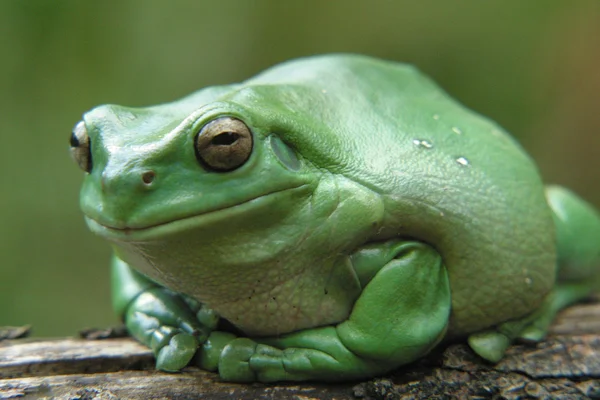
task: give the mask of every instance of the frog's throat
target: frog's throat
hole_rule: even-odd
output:
[[[167,235],[171,233],[184,231],[199,226],[236,215],[242,214],[255,208],[267,206],[280,198],[285,196],[291,192],[296,191],[300,192],[308,188],[310,184],[302,184],[298,186],[277,190],[227,207],[217,208],[188,216],[167,221],[134,228],[130,227],[116,227],[104,224],[96,219],[88,215],[84,216],[86,222],[91,231],[110,240],[119,241],[143,241]]]

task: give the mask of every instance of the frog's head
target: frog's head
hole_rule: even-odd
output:
[[[93,231],[114,241],[138,241],[167,236],[208,223],[214,225],[216,221],[239,228],[233,221],[241,215],[251,224],[250,214],[260,215],[264,218],[270,214],[273,221],[284,216],[273,214],[276,208],[286,213],[309,196],[317,183],[318,170],[301,158],[283,137],[280,127],[273,126],[272,119],[257,112],[253,112],[239,102],[224,100],[210,102],[205,99],[220,91],[212,88],[209,92],[203,91],[177,102],[153,107],[136,109],[110,105],[101,106],[89,111],[75,128],[71,138],[71,152],[77,163],[86,173],[81,193],[81,206],[88,224]]]
[[[203,281],[202,302],[231,293],[229,280],[246,281],[253,279],[271,287],[290,277],[299,275],[308,266],[334,265],[332,255],[341,254],[376,231],[383,214],[381,199],[372,191],[344,177],[353,150],[358,146],[351,137],[338,134],[350,130],[339,127],[348,121],[345,113],[328,105],[335,90],[326,84],[346,85],[333,79],[313,85],[274,81],[273,75],[238,85],[208,88],[175,102],[147,108],[128,108],[106,104],[89,111],[75,128],[71,140],[71,153],[78,164],[86,173],[81,191],[81,206],[90,230],[111,241],[119,257],[150,277],[176,290],[198,296],[198,281]],[[286,80],[292,75],[284,71],[274,71]]]

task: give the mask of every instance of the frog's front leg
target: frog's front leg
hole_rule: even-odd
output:
[[[229,342],[221,352],[218,364],[219,373],[223,379],[233,381],[295,381],[308,380],[337,381],[364,378],[379,374],[415,360],[426,354],[442,339],[448,323],[451,304],[450,287],[446,269],[439,254],[431,246],[418,242],[389,241],[385,243],[367,246],[351,257],[358,277],[364,288],[348,319],[337,325],[304,330],[275,338],[253,340],[246,338],[238,338]]]
[[[152,349],[156,357],[156,368],[165,371],[177,371],[186,366],[195,354],[199,345],[203,343],[217,324],[218,316],[211,310],[189,297],[177,294],[153,282],[133,269],[126,263],[114,256],[112,262],[112,302],[116,313],[122,317],[130,334],[138,340]]]

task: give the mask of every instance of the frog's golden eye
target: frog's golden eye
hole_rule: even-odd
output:
[[[79,167],[86,172],[91,172],[92,166],[92,162],[90,141],[84,121],[80,121],[74,128],[70,138],[70,152],[72,157]]]
[[[205,125],[200,131],[196,137],[195,144],[196,155],[200,163],[206,168],[212,171],[224,172],[233,170],[243,165],[249,158],[252,150],[253,144],[252,134],[248,127],[241,121],[237,119],[229,117],[223,117],[212,121]]]

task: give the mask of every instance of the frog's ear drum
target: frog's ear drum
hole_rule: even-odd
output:
[[[92,161],[90,141],[84,121],[80,121],[74,128],[70,138],[70,152],[72,157],[81,169],[88,173],[90,173],[92,169]]]
[[[247,161],[251,154],[253,145],[253,139],[251,131],[242,120],[229,117],[221,117],[208,123],[200,130],[195,139],[195,148],[196,156],[201,165],[209,171],[222,172],[232,171],[240,167]]]

